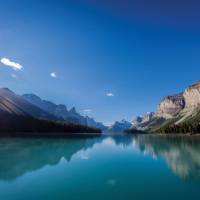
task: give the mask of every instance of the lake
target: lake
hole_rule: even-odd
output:
[[[136,136],[117,136],[113,137],[83,138],[24,138],[0,138],[0,200],[35,200],[66,199],[70,200],[83,199],[87,200],[128,199],[135,200],[158,199],[166,200],[179,199],[200,199],[200,137],[182,136],[161,136],[140,135]]]

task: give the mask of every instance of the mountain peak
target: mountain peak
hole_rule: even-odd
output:
[[[129,129],[132,125],[132,124],[124,119],[120,120],[122,121],[117,121],[112,125],[109,127],[109,132],[122,132],[126,129]]]
[[[0,88],[2,90],[7,92],[14,93],[13,91],[6,87],[2,87],[4,88]]]
[[[183,94],[184,93],[180,93],[173,95],[164,97],[158,106],[157,110],[155,115],[159,117],[162,117],[167,119],[175,117],[185,106],[185,100]]]
[[[76,113],[76,109],[77,108],[73,107],[68,111],[71,113]]]
[[[42,99],[38,96],[34,94],[30,93],[28,94],[23,94],[22,97],[32,100],[40,100]]]
[[[190,89],[188,90],[192,89],[199,89],[200,87],[200,80],[196,82],[191,85],[186,89]]]

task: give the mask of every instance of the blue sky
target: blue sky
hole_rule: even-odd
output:
[[[183,90],[186,86],[200,79],[200,23],[199,4],[192,0],[181,4],[179,0],[162,2],[142,0],[130,1],[126,0],[106,1],[75,0],[71,1],[44,1],[0,0],[0,58],[6,58],[5,62],[0,64],[0,86],[9,88],[19,94],[28,93],[34,93],[45,99],[60,103],[66,104],[68,108],[75,106],[79,112],[84,113],[84,110],[97,120],[108,123],[124,118],[131,121],[135,115],[140,115],[148,111],[154,111],[161,98],[167,95],[176,93]],[[15,71],[16,63],[24,68]],[[7,63],[10,61],[15,63]]]

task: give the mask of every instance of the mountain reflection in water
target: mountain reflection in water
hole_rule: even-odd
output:
[[[178,176],[184,179],[193,179],[200,180],[200,137],[198,136],[155,136],[151,135],[147,136],[142,135],[140,136],[133,137],[140,150],[141,151],[150,155],[155,158],[155,157],[164,158],[171,170]]]
[[[69,162],[70,162],[73,156],[77,153],[82,150],[92,149],[95,144],[102,144],[106,141],[110,141],[117,149],[119,145],[125,149],[134,144],[134,148],[145,154],[149,155],[153,158],[159,158],[164,159],[173,173],[182,178],[186,179],[199,180],[200,178],[200,138],[196,136],[195,137],[183,136],[167,136],[137,135],[135,136],[127,136],[105,137],[85,139],[84,138],[58,139],[53,138],[47,139],[43,138],[39,139],[5,138],[0,138],[0,180],[5,180],[10,181],[25,174],[25,173],[38,170],[47,165],[52,165],[50,166],[58,165],[62,158]]]
[[[92,147],[93,144],[98,141],[94,139],[87,139],[81,138],[77,139],[73,138],[67,139],[58,138],[60,139],[50,138],[51,139],[43,138],[39,139],[39,138],[34,139],[24,138],[7,138],[3,139],[0,139],[0,179],[7,180],[11,180],[17,177],[22,175],[27,172],[37,170],[47,165],[57,165],[63,157],[66,161],[70,162],[71,158],[75,154],[80,150],[85,149]]]

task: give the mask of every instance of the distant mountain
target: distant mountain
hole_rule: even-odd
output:
[[[66,122],[68,120],[69,121],[73,121],[73,122],[85,125],[87,125],[87,121],[85,117],[81,115],[77,112],[75,107],[73,107],[69,110],[69,114],[68,118],[65,118]]]
[[[58,105],[52,102],[44,100],[34,94],[25,94],[21,96],[25,99],[25,100],[34,105],[57,117],[64,119],[66,122],[78,124],[85,125],[97,128],[105,129],[105,126],[101,123],[97,122],[93,119],[87,116],[86,117],[79,114],[74,107],[69,110],[68,111],[66,106],[62,104],[58,104]]]
[[[132,124],[133,127],[136,127],[142,122],[143,118],[142,116],[137,116],[137,117],[133,119]]]
[[[143,124],[147,123],[154,117],[155,113],[153,112],[148,112],[143,115],[145,116],[139,116],[135,118],[132,122],[132,128],[136,128],[136,129],[142,125]]]
[[[107,130],[107,128],[104,124],[103,126],[103,123],[99,122],[96,122],[94,119],[87,116],[84,118],[86,119],[86,123],[88,126],[98,128],[102,130],[103,131]]]
[[[57,132],[62,133],[61,135],[66,135],[65,133],[100,133],[100,129],[93,128],[79,124],[67,124],[60,116],[56,116],[47,111],[42,109],[31,103],[21,96],[17,95],[13,92],[7,88],[0,88],[0,136],[16,136],[20,134],[24,136],[35,135],[41,135],[41,131],[43,136],[55,134],[59,135]],[[51,103],[48,102],[49,107],[52,107]],[[33,134],[27,134],[31,132]]]
[[[138,121],[133,128],[137,128],[139,130],[143,130],[153,132],[164,132],[162,133],[177,132],[185,133],[200,132],[200,80],[185,89],[185,91],[178,94],[173,95],[164,97],[159,104],[157,108],[157,111],[144,121],[145,120]]]
[[[123,132],[123,131],[132,127],[132,124],[129,122],[125,120],[120,120],[122,121],[117,121],[112,125],[109,127],[108,128],[109,133],[110,132],[114,132],[118,133]]]
[[[36,106],[35,106],[27,101],[23,98],[21,96],[17,95],[13,92],[7,88],[0,88],[0,111],[4,113],[19,115],[28,116],[32,116],[38,118],[52,120],[61,120],[55,116]]]
[[[60,117],[65,118],[69,115],[67,109],[65,105],[57,105],[49,101],[43,100],[39,97],[33,94],[26,94],[22,95],[23,98],[30,103],[46,111],[47,112]]]

